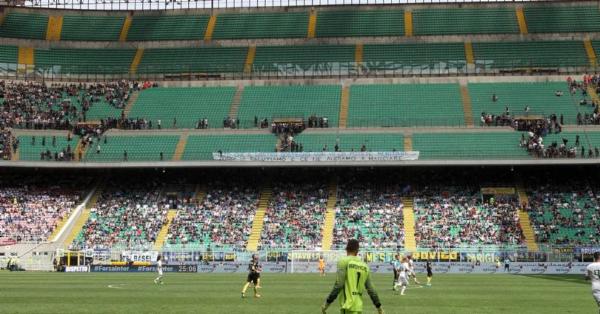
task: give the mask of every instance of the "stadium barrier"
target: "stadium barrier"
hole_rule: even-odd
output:
[[[340,161],[394,161],[417,160],[419,157],[419,152],[409,151],[411,152],[295,152],[287,153],[283,152],[277,153],[213,153],[213,160],[232,161],[286,161],[309,162]]]

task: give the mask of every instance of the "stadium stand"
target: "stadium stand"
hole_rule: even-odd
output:
[[[18,136],[19,146],[18,152],[19,156],[19,160],[30,161],[48,160],[61,161],[69,161],[74,159],[74,155],[77,144],[76,140],[69,141],[67,136],[49,136],[41,134],[37,136]]]
[[[412,137],[414,150],[420,152],[419,159],[529,159],[527,152],[521,149],[518,144],[520,135],[519,133],[495,133],[415,133]]]
[[[546,41],[543,42],[474,42],[473,46],[475,61],[478,66],[483,66],[491,68],[508,68],[531,67],[578,67],[587,66],[589,62],[584,46],[581,42],[573,41]]]
[[[72,15],[64,15],[61,36],[61,40],[84,41],[116,41],[118,40],[125,17],[109,16],[94,16]]]
[[[161,128],[198,128],[198,123],[199,119],[208,119],[209,127],[222,127],[222,121],[228,115],[230,106],[235,93],[235,88],[231,87],[214,87],[209,88],[153,88],[142,91],[131,109],[129,113],[129,117],[135,117],[147,119],[153,122],[155,129],[159,127],[158,121],[161,121]],[[172,122],[176,119],[175,124]]]
[[[148,49],[144,51],[144,55],[138,67],[137,73],[155,74],[166,73],[219,73],[236,72],[241,73],[244,68],[244,63],[247,53],[248,47],[227,47],[223,48],[211,47],[205,48],[180,48],[172,49],[168,48]]]
[[[414,32],[415,35],[453,35],[476,34],[519,34],[519,29],[514,8],[450,8],[446,9],[421,9],[413,10]]]
[[[189,136],[182,160],[213,160],[213,153],[224,152],[222,153],[235,152],[271,152],[275,151],[276,144],[276,139],[273,135],[267,134],[234,134],[230,135],[207,135]]]
[[[306,45],[304,46],[260,46],[256,48],[256,54],[254,62],[253,71],[258,73],[265,72],[274,72],[281,76],[297,74],[295,72],[305,73],[308,71],[316,75],[331,74],[338,73],[340,69],[354,68],[354,56],[355,46],[333,45]]]
[[[307,34],[308,12],[292,12],[280,13],[277,12],[273,13],[245,13],[241,14],[235,13],[226,13],[218,15],[216,25],[212,37],[214,39],[246,39],[269,38],[305,38]]]
[[[146,134],[137,136],[133,135],[125,136],[118,136],[106,135],[101,138],[101,140],[94,143],[88,148],[85,157],[85,161],[102,162],[137,161],[161,161],[160,157],[162,152],[163,160],[172,160],[176,146],[179,140],[179,136],[173,136],[163,135],[159,136],[145,135]]]
[[[378,9],[371,9],[369,10],[319,10],[316,28],[316,37],[343,37],[376,36],[404,36],[404,11],[391,9],[387,10]]]
[[[208,15],[162,15],[158,16],[150,15],[136,15],[133,17],[127,38],[128,41],[148,41],[171,40],[203,40],[209,17]]]
[[[19,63],[18,62],[18,47],[14,46],[0,46],[0,64],[2,64],[2,67],[8,70],[8,69],[12,67],[10,65]]]
[[[0,37],[34,39],[45,39],[46,35],[46,29],[48,22],[48,16],[38,14],[34,14],[15,12],[9,12],[0,26]]]
[[[596,6],[533,6],[529,7],[525,7],[524,11],[530,33],[552,33],[575,32],[596,32],[600,31],[600,12]]]
[[[354,151],[359,152],[364,144],[364,150],[376,152],[383,151],[403,151],[403,146],[404,138],[402,134],[386,133],[309,133],[305,132],[296,136],[295,140],[298,145],[303,145],[303,152],[319,152],[325,150],[330,152],[334,151],[337,144],[339,151],[344,152]]]
[[[409,84],[387,85],[371,84],[367,85],[351,85],[350,90],[350,102],[348,116],[348,127],[364,127],[383,126],[387,127],[410,126],[461,126],[465,124],[460,91],[458,84]]]
[[[462,43],[439,43],[434,44],[422,43],[408,43],[402,44],[364,45],[363,52],[363,62],[362,66],[365,71],[391,71],[411,73],[415,72],[420,73],[444,73],[451,72],[456,73],[459,69],[463,69],[466,65],[464,46]]]
[[[52,73],[61,74],[124,74],[129,72],[130,66],[136,51],[135,49],[67,49],[58,48],[54,49],[35,49],[35,63],[36,67]]]

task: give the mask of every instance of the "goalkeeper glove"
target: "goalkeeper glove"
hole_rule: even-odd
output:
[[[326,314],[326,312],[330,304],[326,302],[321,306],[321,310],[322,314]]]

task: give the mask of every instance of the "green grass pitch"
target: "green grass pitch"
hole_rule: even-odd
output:
[[[251,313],[270,314],[319,313],[319,306],[324,300],[335,278],[332,274],[322,278],[315,274],[262,274],[262,298],[240,298],[240,290],[246,274],[166,274],[163,287],[153,284],[154,273],[16,273],[0,272],[0,313],[223,313],[230,314]],[[399,296],[391,291],[391,275],[376,274],[373,279],[387,313],[504,313],[599,313],[592,296],[590,284],[580,276],[465,275],[435,275],[432,288],[410,286],[405,296]],[[376,313],[369,299],[365,296],[365,314]],[[327,313],[339,313],[337,300]],[[420,281],[426,280],[421,274]]]

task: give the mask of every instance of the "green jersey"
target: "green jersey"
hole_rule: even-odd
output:
[[[344,290],[340,297],[340,306],[343,311],[355,313],[359,313],[363,311],[363,306],[362,295],[366,289],[374,305],[378,308],[381,306],[379,299],[370,281],[370,271],[368,265],[362,261],[359,257],[353,256],[348,256],[341,259],[337,265],[337,278],[333,289],[327,299],[327,303],[332,303],[341,291]]]

